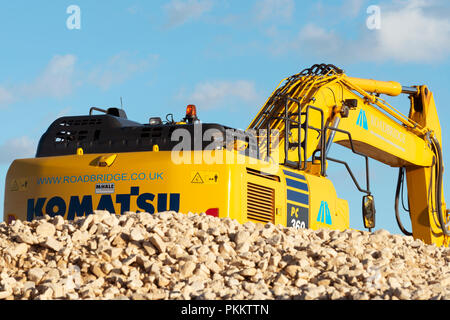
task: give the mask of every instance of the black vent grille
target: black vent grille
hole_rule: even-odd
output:
[[[55,142],[58,143],[65,143],[74,141],[81,142],[87,139],[88,137],[88,131],[85,130],[75,131],[74,130],[68,131],[63,130],[56,133],[55,138]]]
[[[68,120],[65,120],[60,123],[60,126],[65,126],[63,127],[70,126],[93,126],[102,124],[102,119],[72,119]]]
[[[274,223],[275,201],[275,194],[274,189],[248,182],[247,187],[247,217],[250,221],[267,223],[269,222]]]

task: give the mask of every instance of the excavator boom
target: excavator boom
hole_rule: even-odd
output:
[[[332,143],[337,143],[366,158],[368,168],[368,157],[377,160],[387,165],[406,171],[406,178],[409,195],[410,214],[412,225],[412,234],[428,243],[447,244],[449,235],[446,208],[443,200],[442,180],[443,166],[441,144],[441,129],[432,93],[426,86],[404,87],[399,82],[389,81],[381,81],[348,77],[342,70],[332,65],[314,65],[314,66],[288,78],[274,91],[248,128],[254,130],[263,129],[280,131],[279,152],[284,165],[293,166],[300,170],[309,170],[320,162],[320,170],[315,170],[319,174],[326,177],[326,161],[333,161],[343,163],[350,169],[348,165],[342,161],[328,157],[328,151]],[[397,96],[401,94],[407,94],[411,101],[409,116],[404,115],[385,101],[380,95]],[[352,176],[359,190],[370,196],[369,177],[367,172],[366,189],[362,188]],[[262,148],[269,150],[266,143]]]

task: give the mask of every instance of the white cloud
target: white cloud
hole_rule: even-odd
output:
[[[105,64],[97,66],[92,70],[88,72],[86,81],[89,83],[99,87],[103,90],[107,90],[114,86],[122,83],[131,77],[133,74],[144,71],[149,67],[155,65],[159,58],[159,55],[152,54],[142,59],[138,59],[125,52],[122,52],[109,59]]]
[[[306,24],[300,31],[294,40],[284,45],[278,46],[283,49],[283,54],[288,49],[292,50],[306,56],[312,56],[321,61],[337,64],[359,60],[373,60],[375,56],[374,54],[376,43],[372,38],[370,42],[365,39],[359,39],[355,41],[342,38],[340,34],[333,30],[328,30],[315,24]],[[366,46],[371,45],[371,52]],[[377,59],[381,58],[377,55]]]
[[[72,93],[75,88],[79,84],[75,82],[75,72],[76,56],[69,54],[65,55],[57,55],[53,57],[38,76],[32,82],[11,85],[7,88],[0,86],[0,107],[4,107],[11,103],[22,100],[41,97],[62,98]]]
[[[311,2],[311,7],[306,10],[310,10],[310,15],[313,19],[319,17],[324,20],[328,22],[335,22],[349,19],[350,18],[354,18],[359,15],[364,15],[366,7],[371,4],[377,5],[379,1],[375,2],[367,0],[343,0],[335,1],[323,0],[318,1],[314,1],[314,3]]]
[[[333,31],[328,31],[324,29],[313,24],[308,24],[302,28],[298,36],[298,46],[304,48],[304,44],[308,43],[308,50],[319,51],[323,54],[335,54],[343,50],[341,43],[341,40],[337,34]]]
[[[277,20],[279,23],[281,19],[283,21],[290,21],[293,15],[295,8],[295,4],[294,0],[263,0],[256,2],[254,7],[255,17],[257,21],[262,22],[268,20]]]
[[[0,107],[3,106],[8,105],[8,104],[13,102],[14,98],[12,92],[2,87],[0,87]]]
[[[76,59],[76,56],[69,54],[63,56],[57,55],[53,57],[44,70],[31,84],[26,84],[18,91],[26,97],[35,97],[46,96],[60,98],[72,93],[75,86],[74,79],[74,75]]]
[[[367,1],[363,0],[345,0],[340,9],[343,14],[346,15],[353,17],[357,16],[361,11],[363,4]]]
[[[138,13],[139,9],[140,8],[136,5],[134,5],[132,6],[128,8],[127,7],[127,12],[130,14],[134,15]]]
[[[255,84],[252,82],[244,80],[238,80],[236,81],[215,81],[198,83],[195,87],[192,93],[188,97],[189,103],[192,103],[204,109],[213,109],[219,107],[225,103],[237,98],[248,103],[255,103],[258,99],[258,95],[255,88]]]
[[[183,24],[191,20],[196,19],[200,17],[205,13],[211,10],[213,6],[213,0],[173,0],[164,6],[168,16],[168,21],[166,25],[168,27],[175,27]]]
[[[399,9],[393,8],[389,11],[382,8],[381,15],[381,29],[375,32],[378,48],[378,54],[382,57],[386,59],[392,58],[398,61],[419,61],[430,62],[442,59],[450,53],[450,21],[447,17],[443,17],[429,13],[426,9],[433,6],[433,2],[417,0],[407,2],[405,6]]]
[[[0,85],[0,107],[4,107],[11,103],[19,101],[44,97],[47,98],[63,98],[73,93],[77,88],[87,85],[93,85],[105,90],[109,90],[112,86],[121,84],[130,78],[135,74],[146,70],[157,63],[159,56],[155,54],[151,54],[141,59],[125,52],[122,52],[112,57],[103,64],[82,70],[76,66],[77,58],[74,54],[58,55],[54,56],[35,79],[27,83],[21,83],[9,86],[8,88]]]
[[[434,11],[429,9],[438,3],[436,2],[417,0],[405,1],[397,1],[389,6],[381,7],[381,28],[377,30],[370,30],[363,28],[357,39],[347,39],[334,30],[330,30],[315,24],[308,24],[302,28],[296,38],[288,48],[300,50],[309,49],[301,53],[317,56],[339,62],[346,61],[386,61],[430,63],[439,61],[447,57],[450,53],[450,20]]]
[[[1,144],[0,145],[0,163],[7,164],[11,163],[14,159],[18,159],[34,157],[36,151],[37,143],[33,140],[26,136],[21,136],[23,137],[13,138],[8,140]]]

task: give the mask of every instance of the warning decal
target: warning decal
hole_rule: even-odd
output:
[[[191,174],[191,183],[194,184],[215,184],[219,182],[219,174],[216,172],[195,171],[194,171]]]
[[[28,187],[28,182],[27,178],[23,178],[19,179],[13,179],[10,186],[10,191],[27,191]]]
[[[201,176],[199,172],[197,172],[191,182],[191,183],[202,184],[204,183],[203,178],[202,180]]]

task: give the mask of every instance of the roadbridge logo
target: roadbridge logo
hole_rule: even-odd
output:
[[[356,122],[357,126],[358,126],[366,130],[368,130],[368,124],[366,114],[364,110],[362,109],[361,109],[358,116],[357,123]]]
[[[326,224],[331,225],[332,223],[331,215],[328,204],[326,201],[321,201],[320,209],[317,218],[317,222],[325,223]]]

